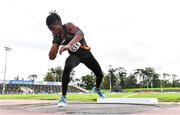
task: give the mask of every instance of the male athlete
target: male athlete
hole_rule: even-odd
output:
[[[85,64],[96,76],[96,85],[93,89],[93,91],[97,93],[101,98],[105,98],[104,94],[100,91],[100,85],[102,81],[103,75],[102,71],[100,66],[92,54],[90,50],[90,48],[87,44],[85,40],[83,32],[76,26],[72,23],[70,23],[62,24],[60,16],[54,11],[55,12],[50,12],[50,13],[46,19],[46,23],[53,36],[52,45],[49,52],[49,58],[50,60],[54,60],[55,59],[58,52],[58,50],[61,55],[64,51],[68,51],[69,53],[69,55],[65,62],[65,64],[62,79],[62,96],[59,101],[58,104],[58,106],[65,106],[67,105],[67,101],[66,96],[67,92],[68,84],[70,80],[70,73],[74,67],[75,67],[81,63]]]

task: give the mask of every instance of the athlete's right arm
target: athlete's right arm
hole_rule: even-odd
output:
[[[59,49],[59,45],[55,44],[52,44],[51,48],[49,52],[49,58],[50,60],[54,60],[56,57],[57,53]]]

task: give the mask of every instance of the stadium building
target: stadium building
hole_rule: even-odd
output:
[[[5,83],[5,89],[4,94],[49,94],[60,93],[62,90],[61,86],[61,82],[54,82],[40,81],[36,81],[20,80],[6,80]],[[68,93],[84,93],[88,92],[88,91],[82,88],[75,85],[70,84],[68,88]],[[3,91],[3,82],[4,84],[3,80],[0,80],[0,91],[1,95]]]

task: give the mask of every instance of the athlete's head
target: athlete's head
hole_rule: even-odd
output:
[[[62,26],[61,18],[60,17],[56,12],[57,11],[53,11],[49,13],[49,17],[48,15],[46,19],[46,24],[51,31],[55,34],[58,34],[60,30],[60,29]]]
[[[48,27],[53,24],[53,23],[58,22],[61,24],[61,19],[59,15],[57,14],[56,10],[49,12],[49,16],[47,16],[46,20],[46,24]]]

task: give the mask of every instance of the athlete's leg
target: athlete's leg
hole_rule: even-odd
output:
[[[65,96],[66,96],[68,85],[68,84],[70,80],[70,73],[74,67],[75,67],[80,63],[80,59],[75,55],[71,55],[66,59],[65,64],[65,66],[63,71],[62,82],[62,95]]]
[[[102,82],[103,74],[101,68],[99,64],[92,54],[91,53],[90,51],[88,55],[88,56],[82,59],[82,63],[84,63],[91,71],[92,69],[92,71],[96,76],[96,88],[98,88],[99,90],[100,86],[101,82]]]

